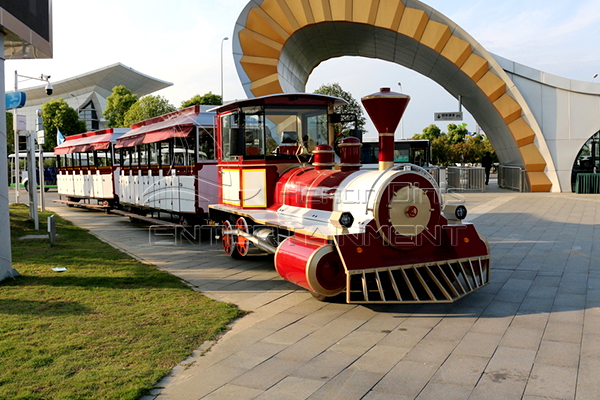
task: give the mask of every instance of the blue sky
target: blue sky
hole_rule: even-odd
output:
[[[173,87],[158,92],[176,106],[196,94],[220,93],[220,59],[221,39],[229,37],[224,46],[224,96],[226,101],[246,97],[237,76],[231,52],[231,38],[235,22],[248,0],[174,0],[170,2],[154,0],[105,0],[98,2],[75,0],[53,0],[54,59],[48,60],[7,60],[5,66],[7,91],[14,86],[13,71],[18,70],[19,74],[37,76],[41,73],[51,75],[54,82],[119,62],[148,75],[174,83]],[[506,0],[501,2],[489,0],[431,0],[424,2],[456,22],[489,51],[527,66],[567,78],[590,82],[593,75],[600,72],[600,0],[561,1],[549,0]],[[402,83],[402,91],[410,95],[412,99],[397,133],[410,137],[433,122],[433,113],[439,111],[456,111],[458,102],[435,83],[410,70],[395,64],[369,59],[345,57],[326,61],[314,70],[307,84],[307,91],[312,91],[324,83],[337,82],[357,99],[384,86],[399,90],[398,81]],[[469,130],[475,130],[475,121],[467,114],[465,121]],[[368,124],[369,135],[375,135],[374,127]]]

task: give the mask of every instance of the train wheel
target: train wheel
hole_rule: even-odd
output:
[[[242,258],[237,249],[236,243],[237,239],[236,235],[222,233],[221,237],[223,248],[226,254],[230,256],[235,259],[239,259]],[[229,221],[224,221],[221,228],[223,232],[226,231],[232,230],[232,227]]]
[[[248,253],[250,245],[249,241],[245,238],[238,235],[236,243],[236,249],[238,253],[242,256],[246,256]],[[249,231],[248,226],[246,220],[241,216],[236,222],[235,227],[239,230],[248,233]]]

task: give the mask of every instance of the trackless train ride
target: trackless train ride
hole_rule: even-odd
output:
[[[472,224],[462,222],[466,214],[465,206],[445,204],[435,179],[423,168],[415,164],[397,164],[399,149],[394,146],[394,133],[410,97],[385,88],[361,99],[379,134],[377,153],[379,169],[362,168],[361,161],[375,150],[363,151],[361,140],[350,136],[339,143],[339,158],[334,151],[335,107],[346,103],[343,99],[323,95],[300,93],[271,95],[228,103],[210,110],[196,106],[135,124],[126,134],[115,129],[68,137],[55,151],[59,158],[58,189],[71,206],[81,199],[99,199],[107,207],[122,208],[143,214],[149,211],[166,211],[191,224],[207,219],[216,223],[225,253],[238,260],[254,254],[274,254],[275,269],[282,278],[309,290],[318,300],[344,294],[348,303],[417,303],[454,302],[490,282],[490,253],[488,243]]]

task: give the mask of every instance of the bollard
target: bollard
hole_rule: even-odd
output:
[[[47,220],[48,232],[51,246],[55,244],[56,230],[54,215],[50,215]]]

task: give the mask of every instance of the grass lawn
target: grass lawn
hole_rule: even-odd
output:
[[[53,247],[47,239],[17,240],[24,235],[45,233],[48,213],[40,215],[40,231],[33,231],[33,222],[28,220],[28,207],[14,204],[10,207],[13,266],[22,276],[15,279],[7,278],[0,285],[0,399],[135,399],[149,391],[155,383],[201,344],[223,331],[228,323],[242,314],[235,306],[211,300],[182,283],[178,278],[129,257],[81,229],[56,216],[58,239]],[[52,267],[67,267],[67,272],[53,272]]]

